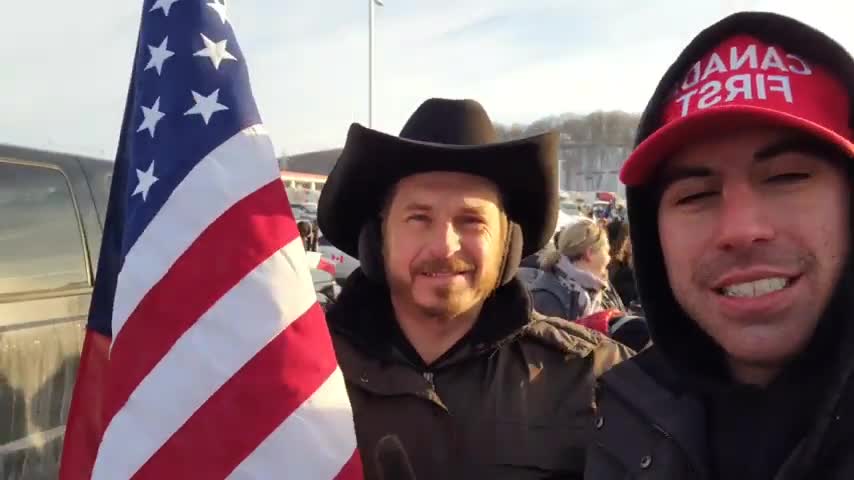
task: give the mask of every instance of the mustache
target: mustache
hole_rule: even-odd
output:
[[[414,269],[415,272],[423,274],[429,274],[448,273],[452,272],[456,273],[472,271],[476,268],[473,263],[461,258],[453,257],[454,258],[434,259],[426,260],[417,264]]]
[[[734,270],[740,270],[758,266],[769,267],[786,271],[799,272],[805,271],[814,265],[817,261],[814,255],[776,246],[765,245],[746,248],[730,252],[716,252],[701,259],[693,275],[693,280],[701,285],[712,285],[721,277]]]

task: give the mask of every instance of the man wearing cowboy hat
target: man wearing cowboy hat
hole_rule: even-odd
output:
[[[751,12],[732,15],[698,34],[666,73],[641,119],[637,146],[620,172],[626,186],[636,275],[654,346],[602,376],[598,412],[585,478],[600,480],[639,478],[662,480],[703,479],[854,480],[854,272],[851,261],[852,216],[851,199],[854,165],[854,61],[845,49],[822,33],[793,19],[769,13]]]
[[[419,106],[397,138],[353,124],[344,149],[323,190],[318,209],[319,226],[330,243],[360,260],[361,268],[350,276],[335,306],[328,312],[328,321],[352,404],[358,443],[368,479],[381,478],[372,461],[378,440],[390,434],[397,437],[408,455],[415,473],[421,479],[489,478],[538,479],[548,474],[581,479],[587,426],[593,414],[593,388],[596,378],[630,351],[597,334],[564,321],[542,317],[532,311],[527,291],[515,277],[520,258],[537,251],[552,238],[558,207],[558,188],[556,175],[557,135],[549,134],[498,144],[491,120],[478,102],[431,99]]]

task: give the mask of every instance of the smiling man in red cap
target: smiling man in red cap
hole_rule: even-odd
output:
[[[637,147],[623,167],[639,291],[655,345],[604,375],[600,382],[599,411],[585,478],[600,480],[635,478],[664,479],[854,479],[854,280],[851,258],[854,84],[854,62],[845,49],[820,32],[797,21],[775,14],[752,12],[732,15],[700,33],[665,74],[641,119]]]

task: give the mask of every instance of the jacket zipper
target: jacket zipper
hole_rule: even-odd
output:
[[[436,388],[434,382],[434,376],[433,372],[425,371],[421,374],[424,378],[435,392]]]

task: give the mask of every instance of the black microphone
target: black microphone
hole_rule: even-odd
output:
[[[390,434],[383,437],[378,441],[375,451],[375,461],[381,480],[414,480],[416,478],[407,454],[398,437]]]

